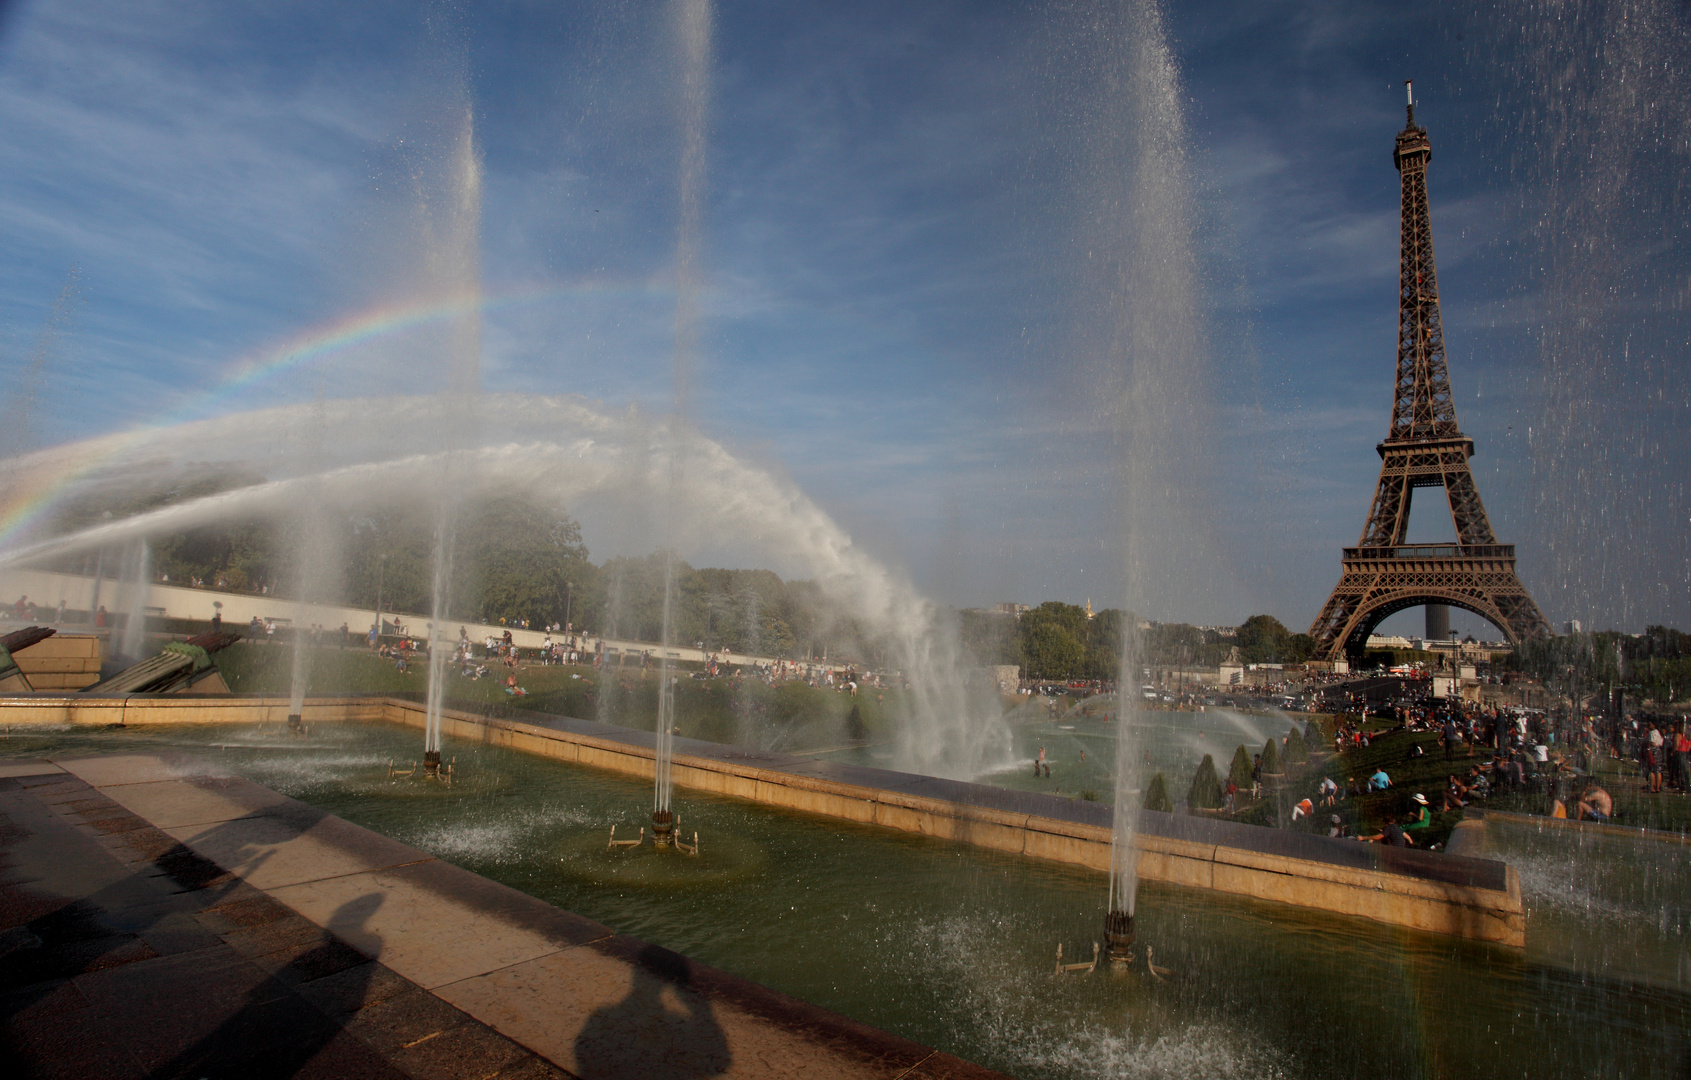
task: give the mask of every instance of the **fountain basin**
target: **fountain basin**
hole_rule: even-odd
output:
[[[1376,920],[1385,924],[1520,947],[1526,942],[1519,878],[1501,862],[1386,847],[1195,817],[1141,811],[1138,828],[1139,878],[1228,893]],[[677,738],[673,777],[677,786],[830,817],[967,843],[999,851],[1109,871],[1112,809],[1104,804]],[[653,733],[562,717],[517,721],[445,709],[441,728],[446,738],[498,746],[649,779],[653,776]],[[95,699],[36,697],[0,699],[0,724],[51,723],[104,726],[118,716],[127,724],[280,720],[288,714],[286,699],[166,695]],[[311,723],[378,719],[422,729],[426,713],[422,703],[387,697],[311,697],[304,710]]]
[[[1141,964],[1052,980],[1049,963],[1059,941],[1081,960],[1100,937],[1105,895],[1101,871],[700,792],[678,793],[680,815],[706,838],[699,859],[647,849],[642,853],[664,878],[609,880],[594,872],[611,824],[637,824],[649,813],[649,779],[564,763],[482,742],[448,742],[465,771],[462,787],[384,779],[389,757],[415,755],[417,731],[392,724],[313,724],[309,739],[285,740],[251,725],[141,724],[13,730],[0,754],[183,752],[558,907],[860,1021],[1029,1080],[1090,1077],[1424,1075],[1431,1059],[1447,1077],[1495,1077],[1501,1047],[1521,1077],[1583,1077],[1593,1052],[1614,1063],[1613,1075],[1668,1076],[1678,1058],[1634,1037],[1636,1022],[1664,1032],[1691,1029],[1691,974],[1660,971],[1659,957],[1678,954],[1675,934],[1617,934],[1578,899],[1531,921],[1527,951],[1421,933],[1311,909],[1152,881],[1142,884],[1134,923],[1138,946],[1153,946],[1167,980],[1154,979]],[[756,862],[715,881],[712,855],[742,844]],[[288,865],[253,847],[255,873]],[[1571,952],[1543,944],[1575,939],[1591,943]],[[1665,868],[1646,862],[1637,871],[1656,876]],[[176,830],[191,841],[202,826]]]

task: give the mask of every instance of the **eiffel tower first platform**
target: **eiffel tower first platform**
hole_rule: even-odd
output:
[[[1387,438],[1376,447],[1383,463],[1373,504],[1357,547],[1343,549],[1341,578],[1309,632],[1315,643],[1314,660],[1338,661],[1359,652],[1375,627],[1392,614],[1413,607],[1427,607],[1429,636],[1443,636],[1450,606],[1470,611],[1499,627],[1512,643],[1551,633],[1548,624],[1516,573],[1514,546],[1497,542],[1468,465],[1475,444],[1459,430],[1447,366],[1435,269],[1426,183],[1430,144],[1426,130],[1415,123],[1411,87],[1406,128],[1397,135],[1394,160],[1401,177],[1400,307],[1394,404]],[[1458,538],[1454,544],[1406,544],[1405,540],[1415,488],[1444,487]]]

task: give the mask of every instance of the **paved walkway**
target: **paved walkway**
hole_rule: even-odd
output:
[[[712,1076],[988,1080],[999,1075],[627,937],[239,778],[213,775],[191,758],[115,755],[0,764],[0,1051],[28,1077],[624,1077],[657,1079]]]

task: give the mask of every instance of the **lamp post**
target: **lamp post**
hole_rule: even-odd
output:
[[[375,620],[375,625],[378,641],[381,635],[382,627],[382,592],[387,554],[383,552],[378,557],[378,589],[376,601]]]
[[[565,624],[567,633],[572,628],[571,615],[571,610],[573,598],[573,582],[566,581],[566,617]]]

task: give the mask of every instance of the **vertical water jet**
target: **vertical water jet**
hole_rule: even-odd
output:
[[[128,607],[120,648],[121,654],[131,662],[140,659],[144,644],[145,621],[151,561],[150,545],[143,537],[134,543],[129,559],[130,575],[127,602]]]
[[[654,770],[654,840],[662,846],[673,833],[674,815],[670,805],[674,726],[674,680],[672,656],[675,640],[676,542],[682,531],[678,518],[684,486],[685,442],[691,371],[698,347],[700,255],[711,44],[712,10],[709,0],[676,0],[675,12],[679,67],[677,110],[680,142],[676,252],[676,297],[672,411],[668,427],[667,488],[660,509],[664,535],[665,566]]]
[[[303,702],[310,680],[316,628],[306,629],[313,608],[328,595],[327,580],[331,567],[338,564],[326,517],[320,480],[325,420],[324,402],[320,388],[314,411],[305,454],[305,491],[297,506],[295,543],[293,645],[287,725],[290,732],[303,733]]]
[[[1164,11],[1158,0],[1121,0],[1088,8],[1074,30],[1072,76],[1082,82],[1075,122],[1080,142],[1075,260],[1079,268],[1076,320],[1082,354],[1098,357],[1096,374],[1117,456],[1117,492],[1120,503],[1119,584],[1124,611],[1117,684],[1115,781],[1111,870],[1105,931],[1111,960],[1125,960],[1132,942],[1137,886],[1136,826],[1141,804],[1139,739],[1141,655],[1137,614],[1152,604],[1174,602],[1194,569],[1192,502],[1205,487],[1200,474],[1205,442],[1198,400],[1206,374],[1192,184],[1180,73],[1168,41]]]
[[[442,390],[447,422],[441,432],[443,448],[437,469],[427,661],[424,768],[431,777],[441,773],[441,721],[448,653],[453,643],[447,627],[454,592],[460,489],[470,483],[468,446],[475,426],[481,351],[480,276],[481,160],[476,146],[473,108],[464,87],[447,163],[444,223],[434,251],[433,285],[458,302],[448,339],[447,373]]]

